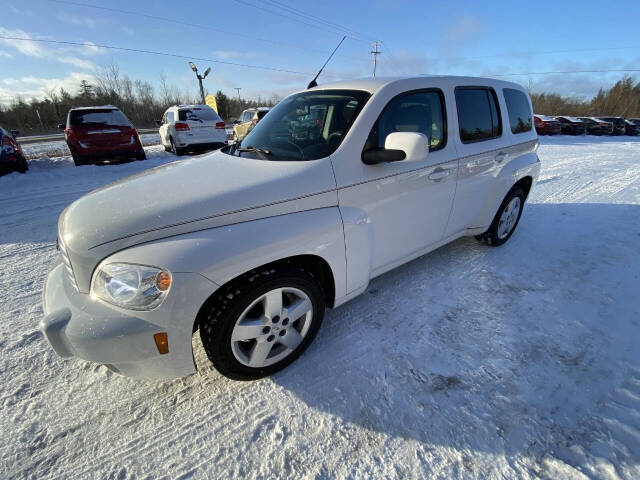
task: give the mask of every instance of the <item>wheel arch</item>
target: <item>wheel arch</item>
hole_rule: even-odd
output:
[[[335,291],[336,291],[334,274],[328,262],[323,258],[317,255],[309,254],[302,254],[284,258],[258,266],[231,279],[210,295],[201,306],[194,320],[193,329],[194,334],[198,330],[201,317],[209,308],[211,303],[215,301],[218,290],[223,289],[227,286],[237,281],[243,276],[250,275],[264,269],[278,268],[284,265],[299,267],[310,273],[313,277],[317,279],[323,290],[325,295],[325,302],[327,307],[332,308],[335,302]]]

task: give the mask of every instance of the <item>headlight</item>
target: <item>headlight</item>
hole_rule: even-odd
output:
[[[121,307],[134,310],[151,310],[160,304],[170,289],[172,278],[170,272],[162,269],[150,266],[122,263],[108,263],[100,265],[94,274],[91,289],[91,295],[111,304]]]

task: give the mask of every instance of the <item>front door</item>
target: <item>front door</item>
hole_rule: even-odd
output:
[[[368,238],[363,240],[359,230],[348,228],[345,221],[345,239],[348,258],[361,258],[362,241],[368,242],[370,251],[368,262],[371,276],[375,276],[423,252],[443,239],[455,195],[457,170],[457,157],[454,143],[446,139],[446,111],[443,93],[438,88],[408,92],[391,100],[374,125],[364,148],[383,148],[386,136],[394,132],[416,132],[425,134],[429,138],[430,148],[429,154],[423,160],[363,165],[363,181],[353,185],[341,186],[338,178],[339,205],[345,217],[362,214],[362,222],[367,224]],[[351,286],[358,287],[350,281]]]

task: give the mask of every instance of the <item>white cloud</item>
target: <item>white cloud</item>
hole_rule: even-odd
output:
[[[441,49],[444,54],[450,54],[454,53],[463,46],[485,33],[485,28],[481,21],[474,17],[470,16],[464,16],[459,19],[452,25],[446,31]]]
[[[80,82],[84,80],[95,84],[96,78],[91,74],[79,72],[73,72],[62,78],[50,78],[30,76],[24,76],[20,78],[5,78],[1,82],[9,88],[0,87],[0,104],[8,104],[18,96],[28,100],[32,98],[41,99],[45,98],[49,92],[54,91],[59,92],[60,87],[74,94],[78,90]]]
[[[224,59],[241,58],[253,58],[257,57],[257,53],[252,51],[242,52],[230,50],[217,50],[212,53],[218,58]]]
[[[4,58],[13,59],[14,57],[10,53],[0,50],[0,58]]]
[[[72,15],[59,13],[56,17],[57,20],[76,26],[80,26],[92,29],[96,27],[98,23],[95,19],[87,17],[81,16],[74,16]]]
[[[105,53],[106,50],[97,46],[91,42],[84,42],[84,46],[80,47],[61,47],[55,50],[46,48],[41,44],[33,41],[17,40],[21,38],[28,40],[34,37],[22,30],[11,30],[0,26],[0,34],[11,37],[16,37],[13,39],[0,39],[0,45],[5,45],[14,49],[19,53],[27,56],[47,59],[74,66],[78,68],[95,71],[96,67],[94,63],[85,59],[79,58],[77,54],[84,56],[91,56]],[[8,53],[4,56],[12,54]]]

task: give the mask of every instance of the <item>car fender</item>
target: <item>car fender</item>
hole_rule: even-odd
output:
[[[488,227],[491,223],[502,202],[508,193],[518,181],[528,176],[532,178],[532,189],[538,176],[540,169],[540,161],[535,151],[531,151],[515,157],[505,164],[499,171],[495,180],[495,188],[492,190],[485,208],[482,212],[476,224],[477,226]]]
[[[286,258],[302,255],[311,255],[322,258],[329,266],[333,274],[336,300],[346,295],[346,266],[344,237],[342,223],[338,207],[325,207],[237,223],[165,238],[122,250],[112,257],[125,262],[148,264],[165,268],[172,272],[197,273],[220,286],[245,273],[263,265]]]

